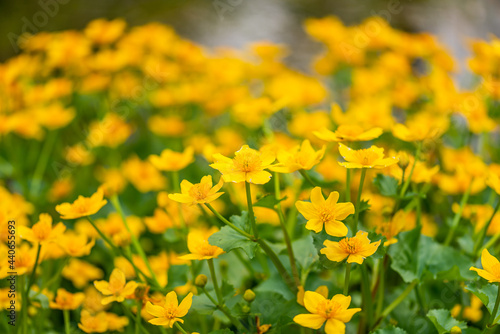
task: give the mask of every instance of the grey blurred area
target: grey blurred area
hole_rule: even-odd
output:
[[[91,19],[123,17],[131,27],[155,21],[170,25],[182,36],[208,47],[226,46],[241,49],[252,42],[266,40],[287,45],[291,51],[286,61],[291,65],[305,71],[309,70],[312,57],[321,50],[321,46],[308,38],[303,29],[303,21],[310,17],[338,16],[347,25],[358,24],[368,17],[378,15],[386,18],[392,26],[411,32],[429,32],[435,34],[457,59],[462,71],[469,52],[466,43],[475,38],[488,39],[490,33],[500,36],[500,0],[442,0],[428,1],[390,0],[386,1],[374,0],[359,1],[351,0],[149,0],[0,0],[0,61],[4,61],[18,52],[12,41],[24,31],[33,32],[45,30],[50,31],[69,29],[82,29]]]

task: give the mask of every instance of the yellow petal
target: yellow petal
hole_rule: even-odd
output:
[[[325,230],[329,235],[338,237],[342,237],[346,236],[348,232],[348,227],[347,229],[346,225],[339,221],[334,220],[329,222],[325,223]]]
[[[497,259],[489,253],[487,249],[483,249],[481,257],[481,263],[484,269],[489,272],[493,272],[493,267],[497,265],[499,262],[499,260]]]
[[[322,326],[326,319],[323,317],[316,314],[299,314],[293,318],[293,321],[300,325],[304,327],[315,329],[319,329]]]
[[[163,307],[156,305],[155,305],[148,301],[146,305],[146,310],[147,312],[155,317],[159,318],[164,317],[165,313],[165,309]]]
[[[311,203],[316,207],[323,205],[326,202],[324,198],[320,187],[316,187],[311,191],[310,200],[311,198]]]
[[[177,295],[175,291],[171,291],[166,295],[165,308],[167,309],[172,308],[170,309],[175,309],[179,306],[178,305]]]
[[[193,293],[189,293],[182,301],[179,305],[176,312],[176,317],[181,317],[185,316],[188,312],[192,304],[192,301]]]
[[[328,319],[325,326],[325,333],[328,334],[345,334],[345,328],[346,328],[345,324],[341,321],[331,318],[333,319]]]
[[[307,310],[312,313],[316,313],[317,311],[317,307],[320,302],[325,301],[325,297],[318,293],[313,291],[306,291],[304,297],[304,305]]]

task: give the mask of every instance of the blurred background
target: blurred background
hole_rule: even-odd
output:
[[[459,62],[457,77],[464,79],[468,76],[463,73],[465,61],[468,55],[467,41],[473,38],[487,39],[490,33],[500,36],[500,21],[498,17],[500,10],[500,0],[441,0],[437,1],[401,0],[367,0],[363,1],[341,0],[148,0],[135,1],[131,0],[22,0],[12,1],[2,0],[0,4],[0,11],[3,15],[0,25],[0,62],[19,52],[14,43],[17,37],[24,32],[51,31],[70,29],[82,29],[90,20],[101,17],[110,19],[122,17],[132,26],[156,21],[171,25],[182,36],[209,47],[224,46],[244,48],[249,42],[267,40],[288,45],[294,51],[285,62],[297,68],[308,71],[312,56],[318,53],[320,46],[307,37],[302,28],[303,21],[309,17],[339,16],[346,24],[358,24],[365,18],[375,15],[383,16],[393,26],[406,31],[415,32],[426,31],[437,35]]]

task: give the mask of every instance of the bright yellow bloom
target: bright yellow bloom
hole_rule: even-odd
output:
[[[470,270],[477,271],[478,275],[487,280],[491,283],[500,283],[500,264],[499,260],[490,254],[487,249],[483,249],[481,257],[481,263],[484,269],[479,269],[474,267],[470,267]]]
[[[326,334],[345,334],[345,323],[349,322],[354,314],[362,310],[359,308],[348,309],[351,302],[351,297],[338,294],[332,297],[332,299],[327,299],[320,294],[312,291],[305,292],[304,302],[305,308],[312,314],[300,314],[294,317],[293,321],[304,327],[315,329],[320,329],[326,321],[325,330]]]
[[[99,190],[94,194],[88,198],[80,196],[72,203],[63,203],[55,207],[56,211],[60,214],[62,219],[73,219],[87,216],[92,215],[98,212],[107,202],[107,200],[103,199],[103,190]]]
[[[499,195],[500,195],[500,178],[498,174],[494,173],[490,173],[489,176],[486,181],[486,184],[492,189]]]
[[[324,248],[319,251],[326,256],[331,261],[340,262],[347,258],[347,263],[354,263],[362,264],[365,258],[374,254],[380,245],[380,240],[374,243],[370,243],[367,232],[358,231],[354,237],[350,238],[345,238],[337,242],[326,240],[324,242]]]
[[[126,282],[125,274],[119,269],[115,269],[112,271],[109,282],[103,280],[94,282],[94,286],[104,295],[109,296],[102,299],[102,304],[105,305],[115,301],[119,302],[123,302],[127,296],[133,294],[138,284],[134,281]]]
[[[82,310],[81,315],[80,322],[78,325],[79,328],[86,333],[103,333],[108,330],[108,326],[106,314],[105,312],[100,312],[92,316],[88,310]]]
[[[379,169],[387,167],[397,163],[400,160],[396,157],[384,158],[384,149],[376,146],[372,146],[368,149],[354,150],[340,143],[339,144],[339,151],[341,155],[347,162],[339,163],[342,166],[349,168],[375,168]]]
[[[143,161],[136,156],[132,156],[122,163],[122,168],[123,174],[132,184],[136,189],[143,193],[160,190],[164,188],[166,183],[166,179],[157,168],[156,168],[148,161]]]
[[[325,141],[330,142],[353,141],[366,141],[374,139],[379,137],[383,133],[383,129],[378,127],[372,128],[368,130],[363,129],[361,126],[344,124],[338,127],[335,132],[333,132],[325,128],[318,131],[313,132],[317,137]]]
[[[170,199],[181,203],[198,204],[209,203],[213,201],[225,193],[219,191],[223,185],[223,179],[221,178],[218,184],[212,187],[212,178],[209,174],[209,176],[204,176],[199,183],[193,185],[193,184],[186,180],[181,181],[181,193],[171,194],[167,195]]]
[[[63,235],[61,239],[59,240],[59,244],[64,251],[71,257],[79,257],[89,255],[91,250],[95,243],[95,240],[93,239],[89,241],[86,235],[82,234],[77,234],[72,231]]]
[[[117,19],[109,21],[105,19],[97,19],[90,22],[86,27],[84,31],[86,37],[92,41],[97,44],[108,44],[113,42],[121,36],[126,26],[126,22],[122,19]]]
[[[406,142],[419,141],[429,139],[434,139],[440,136],[448,129],[449,121],[447,117],[441,116],[435,116],[434,113],[426,112],[422,112],[406,122],[406,125],[398,123],[394,125],[392,131],[394,136]]]
[[[155,317],[148,322],[155,325],[173,327],[174,323],[178,321],[184,324],[184,321],[180,318],[186,315],[191,307],[192,303],[192,298],[193,294],[189,293],[182,301],[179,305],[178,303],[177,294],[173,290],[166,295],[166,300],[164,306],[154,305],[148,301],[146,304],[146,311]]]
[[[75,258],[71,258],[68,264],[63,268],[62,272],[62,276],[67,279],[71,281],[76,288],[81,289],[85,287],[91,281],[103,278],[103,271],[97,267],[85,261],[80,260]]]
[[[214,154],[213,157],[215,162],[209,166],[220,171],[225,182],[233,182],[237,183],[242,182],[247,182],[257,184],[266,184],[270,179],[272,174],[263,170],[272,166],[275,159],[274,155],[269,152],[260,152],[251,148],[247,145],[243,145],[240,150],[235,153],[234,159],[228,158],[220,154]]]
[[[181,259],[190,260],[196,260],[211,259],[216,258],[220,255],[224,253],[223,249],[217,246],[209,245],[208,238],[219,230],[215,227],[211,227],[213,228],[207,230],[203,229],[193,229],[189,232],[187,240],[187,244],[189,251],[192,253],[178,257]]]
[[[84,293],[77,293],[73,294],[62,288],[57,289],[57,295],[54,301],[50,301],[49,307],[53,309],[68,310],[74,310],[78,308],[83,302],[85,298]]]
[[[297,299],[297,303],[302,306],[304,306],[304,303],[305,291],[303,286],[299,286],[298,288]],[[321,294],[323,297],[328,298],[328,292],[329,294],[328,287],[324,285],[320,285],[315,291],[317,293]]]
[[[322,149],[315,151],[311,145],[309,140],[304,140],[301,145],[294,148],[290,150],[279,150],[277,156],[278,162],[280,163],[270,168],[270,170],[282,173],[290,173],[294,172],[298,170],[309,170],[313,167],[318,164],[324,155],[326,148],[323,144]]]
[[[160,156],[154,155],[149,156],[149,161],[158,169],[164,171],[177,171],[181,170],[190,164],[194,161],[193,155],[195,150],[191,147],[187,147],[183,152],[176,152],[169,149],[166,149],[161,152]]]
[[[306,228],[315,232],[318,233],[323,230],[323,225],[327,233],[332,236],[342,237],[347,235],[349,229],[340,221],[345,219],[349,214],[354,214],[355,210],[353,204],[349,202],[345,203],[337,203],[339,198],[339,192],[331,192],[326,201],[324,198],[320,187],[315,187],[311,192],[311,202],[299,201],[296,202],[296,206],[298,210],[307,220]]]
[[[39,221],[30,228],[23,226],[18,226],[18,232],[20,237],[31,242],[36,243],[45,244],[56,241],[63,233],[67,227],[62,223],[58,223],[56,226],[52,227],[52,218],[49,214],[43,213],[39,215]]]
[[[116,331],[123,332],[123,329],[129,324],[129,320],[128,317],[124,316],[119,316],[113,313],[106,313],[106,318],[108,329],[108,331],[112,331],[110,332]]]
[[[105,147],[115,148],[124,143],[133,132],[133,127],[128,123],[119,115],[115,113],[109,113],[101,120],[92,122],[89,127],[89,132],[87,138],[87,142],[92,147],[107,146]]]

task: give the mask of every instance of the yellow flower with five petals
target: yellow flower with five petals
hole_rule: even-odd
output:
[[[169,326],[171,329],[176,321],[183,323],[185,322],[181,318],[187,314],[192,304],[192,298],[193,294],[190,293],[184,298],[180,304],[178,302],[177,295],[175,291],[170,291],[166,296],[166,300],[164,306],[155,305],[148,301],[146,305],[146,311],[155,317],[149,321],[151,324],[161,326]]]
[[[349,168],[372,168],[381,169],[395,164],[400,160],[396,157],[392,157],[384,158],[384,149],[376,146],[371,146],[370,148],[366,149],[355,150],[344,145],[339,142],[339,151],[341,155],[347,162],[339,162],[340,165]]]

